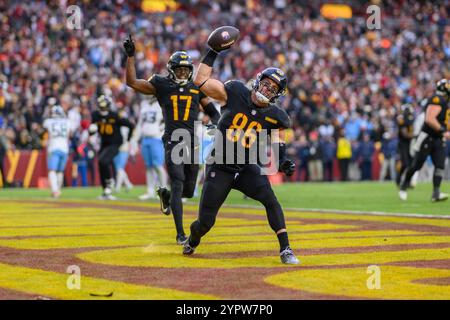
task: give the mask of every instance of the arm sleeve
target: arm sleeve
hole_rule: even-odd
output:
[[[203,107],[204,110],[206,114],[210,117],[211,121],[216,126],[220,118],[220,114],[217,110],[213,102],[211,102],[209,103]]]

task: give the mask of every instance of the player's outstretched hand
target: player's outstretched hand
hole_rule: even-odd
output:
[[[287,175],[285,176],[292,176],[295,171],[295,164],[292,160],[286,159],[280,165],[280,171],[281,171]]]
[[[129,35],[126,39],[123,44],[125,51],[128,57],[133,57],[135,53],[135,47],[134,42],[131,36],[131,34],[129,34]]]

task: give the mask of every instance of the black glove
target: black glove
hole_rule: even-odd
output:
[[[292,176],[295,170],[295,164],[292,160],[286,159],[280,164],[279,169],[279,171],[281,171],[287,175],[285,176]]]
[[[128,57],[133,57],[135,53],[135,47],[133,39],[132,41],[131,33],[125,41],[124,41],[123,45],[126,53]]]

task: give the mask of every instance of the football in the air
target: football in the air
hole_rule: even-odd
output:
[[[238,40],[240,33],[238,29],[232,26],[223,26],[214,30],[210,35],[208,39],[207,43],[209,47],[216,51],[220,51],[228,49]]]

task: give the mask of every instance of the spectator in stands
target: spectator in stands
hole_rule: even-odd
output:
[[[350,140],[346,138],[344,129],[340,129],[339,133],[339,137],[337,143],[337,147],[336,156],[338,161],[341,181],[349,181],[348,171],[350,163],[352,156],[352,149]]]
[[[361,171],[361,180],[372,180],[372,164],[373,160],[372,160],[375,149],[373,141],[371,141],[369,133],[365,132],[363,136],[361,143],[359,144],[358,155],[358,161],[360,165]]]
[[[383,134],[383,137],[381,143],[381,150],[383,157],[382,165],[380,170],[380,174],[379,181],[385,181],[386,175],[389,171],[390,180],[395,180],[396,174],[396,170],[397,140],[392,132],[388,131]]]
[[[318,131],[312,131],[309,135],[309,148],[308,152],[309,156],[308,161],[308,168],[309,176],[310,180],[315,182],[323,180],[323,156],[318,137]]]
[[[321,139],[320,148],[322,153],[323,159],[323,181],[333,181],[333,163],[335,158],[336,152],[336,146],[333,139],[331,135],[326,135],[325,137]]]
[[[299,160],[297,176],[297,181],[301,181],[302,177],[302,173],[304,176],[303,181],[308,181],[309,179],[309,175],[308,166],[310,146],[305,134],[302,133],[299,138],[295,145],[297,157],[298,161]]]

